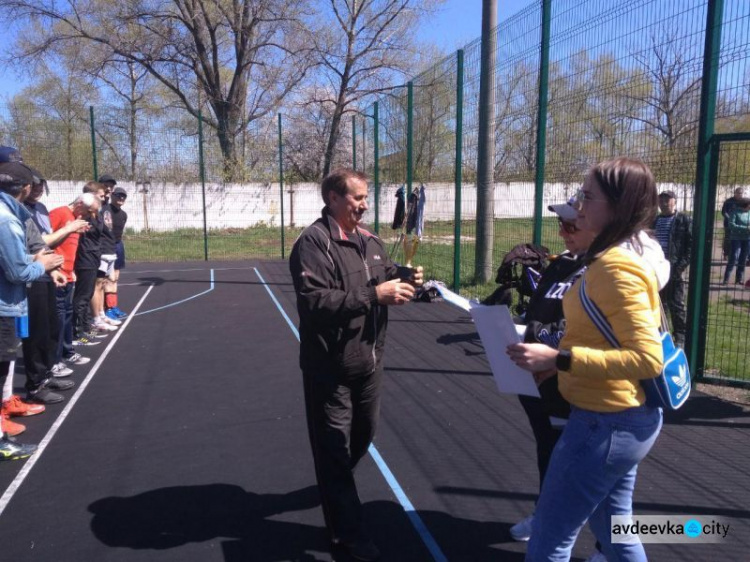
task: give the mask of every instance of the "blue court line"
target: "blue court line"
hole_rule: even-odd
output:
[[[156,308],[141,312],[138,313],[134,316],[138,316],[147,314],[182,304],[189,301],[204,295],[214,290],[215,286],[214,279],[214,269],[210,269],[210,288],[202,292],[192,296],[173,303]]]
[[[384,478],[401,505],[420,537],[436,562],[448,562],[437,543],[418,514],[390,469],[374,445],[372,443],[368,450]],[[298,330],[285,311],[258,270],[254,268],[256,274],[273,301],[291,329],[298,341],[300,340]]]

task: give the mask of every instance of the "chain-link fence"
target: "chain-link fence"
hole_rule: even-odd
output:
[[[537,0],[494,30],[492,109],[480,111],[481,41],[475,41],[409,80],[378,95],[370,105],[336,116],[325,106],[306,105],[258,120],[232,134],[220,134],[209,116],[205,119],[178,108],[79,106],[74,99],[48,107],[29,102],[9,104],[0,113],[0,141],[15,146],[50,179],[49,207],[69,202],[85,181],[103,173],[113,174],[128,192],[128,255],[136,261],[286,257],[299,231],[318,217],[322,206],[318,186],[326,164],[353,166],[371,177],[370,209],[366,219],[399,258],[398,233],[391,228],[398,187],[409,191],[424,185],[427,196],[426,225],[417,258],[430,275],[470,296],[483,297],[495,288],[477,275],[477,229],[480,206],[492,205],[491,246],[494,269],[515,243],[536,241],[556,252],[563,248],[547,205],[564,201],[575,192],[590,164],[622,153],[644,159],[653,169],[661,190],[676,191],[679,210],[695,216],[694,235],[714,242],[723,236],[723,221],[706,220],[697,203],[709,196],[714,214],[736,186],[750,186],[750,170],[742,141],[721,149],[711,193],[696,192],[700,156],[708,152],[709,139],[701,137],[701,114],[707,119],[704,129],[722,135],[750,131],[750,1],[736,0]],[[689,319],[695,334],[708,332],[704,373],[744,380],[748,354],[741,343],[750,339],[743,289],[717,291],[714,269],[725,267],[724,257],[708,248],[713,270],[691,290],[695,310]],[[489,202],[477,196],[480,115],[493,124],[492,161],[494,174]],[[329,139],[333,117],[341,119],[338,139]],[[543,53],[548,52],[548,64],[542,69]]]

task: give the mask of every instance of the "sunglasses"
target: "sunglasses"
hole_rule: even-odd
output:
[[[569,234],[574,234],[579,231],[578,227],[575,224],[558,219],[559,227],[565,232]]]

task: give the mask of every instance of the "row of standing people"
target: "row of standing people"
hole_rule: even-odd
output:
[[[70,390],[75,385],[70,378],[75,368],[89,363],[90,359],[77,351],[78,346],[99,345],[99,339],[116,329],[125,315],[117,305],[117,277],[124,264],[124,248],[121,240],[127,216],[122,207],[127,197],[126,190],[115,188],[116,180],[110,176],[102,176],[99,182],[88,182],[75,201],[49,211],[40,200],[48,186],[41,173],[25,164],[19,150],[0,146],[0,193],[3,205],[0,209],[0,220],[8,235],[0,246],[3,294],[0,298],[0,314],[7,329],[2,332],[4,354],[0,361],[0,376],[3,380],[2,428],[3,436],[0,446],[0,461],[27,457],[36,448],[32,445],[19,445],[13,438],[26,428],[12,418],[32,416],[44,412],[47,406],[64,401],[61,391]],[[13,378],[20,339],[25,379],[25,398],[13,393]],[[11,319],[15,329],[9,329]]]

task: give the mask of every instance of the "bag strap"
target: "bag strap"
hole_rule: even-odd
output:
[[[579,287],[579,295],[584,309],[596,327],[609,343],[615,348],[621,347],[608,320],[595,303],[587,295],[585,287],[585,274],[581,279],[581,283]],[[661,318],[661,324],[660,331],[664,333],[669,331],[669,326],[665,310],[661,298],[659,299]]]
[[[579,296],[583,306],[584,310],[588,315],[596,327],[613,348],[619,348],[621,347],[616,337],[608,320],[598,307],[587,295],[585,287],[585,275],[581,277],[581,283],[579,286]]]

